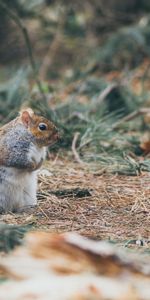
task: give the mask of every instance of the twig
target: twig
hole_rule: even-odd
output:
[[[81,160],[79,155],[76,149],[76,146],[78,138],[80,134],[79,132],[76,132],[73,139],[72,146],[72,151],[77,162],[83,165],[84,164],[82,160]]]
[[[40,78],[43,80],[45,80],[47,76],[48,71],[54,59],[54,57],[58,48],[59,48],[61,39],[61,34],[58,32],[50,45],[46,54],[43,60],[43,62],[40,69],[39,74]]]
[[[118,84],[117,83],[113,83],[109,85],[101,92],[96,101],[98,104],[101,104],[107,96],[112,90],[118,86]]]
[[[115,89],[118,85],[118,83],[112,83],[106,87],[99,95],[93,104],[91,108],[91,111],[93,111],[93,109],[97,108],[97,105],[99,105],[103,102],[113,89]]]
[[[140,109],[135,111],[128,115],[124,117],[113,125],[112,126],[112,127],[110,128],[115,129],[121,125],[123,123],[131,120],[139,116],[140,115],[141,115],[145,114],[150,113],[150,109],[148,108],[142,108]]]
[[[25,42],[28,54],[29,59],[34,76],[36,83],[39,89],[39,91],[43,99],[46,100],[46,97],[43,91],[40,80],[39,80],[36,67],[36,64],[33,56],[31,44],[29,36],[27,29],[21,20],[18,15],[2,2],[2,0],[0,2],[0,6],[5,10],[7,14],[17,25],[21,31],[23,35]]]

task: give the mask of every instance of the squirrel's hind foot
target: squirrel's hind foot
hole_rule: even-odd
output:
[[[36,204],[34,205],[29,205],[18,208],[12,212],[20,214],[21,213],[25,213],[32,214],[35,210],[37,206]]]

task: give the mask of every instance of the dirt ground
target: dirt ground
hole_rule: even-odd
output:
[[[97,239],[109,239],[124,243],[133,242],[138,239],[143,239],[148,242],[149,248],[150,230],[150,177],[149,173],[144,173],[138,176],[120,176],[105,173],[101,170],[95,172],[90,170],[85,166],[68,159],[57,158],[46,163],[43,170],[40,172],[39,179],[38,204],[37,208],[30,210],[26,213],[20,214],[7,214],[1,216],[0,221],[6,223],[24,225],[30,224],[35,227],[54,232],[74,231],[87,236]]]

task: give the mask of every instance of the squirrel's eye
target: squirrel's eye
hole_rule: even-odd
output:
[[[44,123],[40,123],[39,125],[39,129],[42,131],[47,129],[47,125]]]

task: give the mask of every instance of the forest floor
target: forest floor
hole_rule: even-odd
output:
[[[36,228],[53,232],[73,231],[95,239],[104,239],[114,241],[124,246],[128,245],[135,248],[140,240],[144,241],[146,248],[150,248],[150,192],[150,177],[149,173],[145,172],[137,176],[124,176],[109,174],[103,169],[94,172],[85,165],[80,164],[67,157],[64,158],[57,156],[56,159],[50,161],[45,164],[44,169],[40,172],[39,179],[38,206],[31,211],[21,214],[9,214],[1,215],[0,221],[8,224],[27,225],[31,225]]]
[[[116,125],[119,119],[113,119],[114,112],[109,113],[106,119],[101,115],[96,117],[97,109],[90,106],[92,102],[90,94],[83,93],[83,88],[89,89],[89,82],[96,82],[100,87],[100,82],[95,79],[92,81],[80,81],[63,90],[58,97],[52,98],[50,104],[55,107],[55,100],[61,99],[56,111],[63,125],[63,128],[67,129],[64,134],[66,139],[67,132],[71,132],[69,147],[62,147],[56,150],[57,154],[52,153],[42,169],[39,173],[38,196],[38,205],[21,214],[8,213],[0,216],[0,223],[24,226],[31,226],[31,230],[35,229],[59,233],[72,231],[91,238],[99,240],[107,240],[132,248],[139,248],[139,244],[145,250],[150,251],[150,173],[142,171],[140,162],[146,162],[148,157],[144,156],[137,157],[134,151],[137,146],[141,145],[140,140],[136,141],[137,135],[144,137],[145,133],[150,131],[150,103],[148,102],[150,89],[149,80],[143,83],[140,76],[144,76],[150,63],[146,61],[136,72],[131,83],[132,90],[135,100],[129,97],[130,93],[121,98],[124,104],[132,102],[136,105],[127,116],[129,121],[133,122],[133,124],[124,120],[124,126],[115,132]],[[99,100],[104,98],[104,92],[108,91],[114,73],[108,75],[110,81],[107,87],[99,91]],[[74,146],[79,146],[74,149],[82,160],[78,159],[73,151],[73,144],[77,133],[80,133],[80,140]],[[150,154],[150,136],[148,136],[147,144],[143,139],[144,151]],[[142,109],[147,112],[146,117],[140,120],[133,118],[141,114]],[[116,103],[116,91],[109,103],[114,99],[114,103]],[[119,175],[120,170],[125,172],[129,175]],[[144,95],[142,99],[141,94],[144,86]],[[101,113],[102,107],[101,102],[99,108]],[[95,169],[93,161],[97,164]],[[87,160],[88,154],[91,159]],[[129,108],[128,105],[122,108]],[[119,98],[123,94],[118,94]],[[106,105],[103,100],[103,105]],[[85,142],[85,149],[83,146]]]

